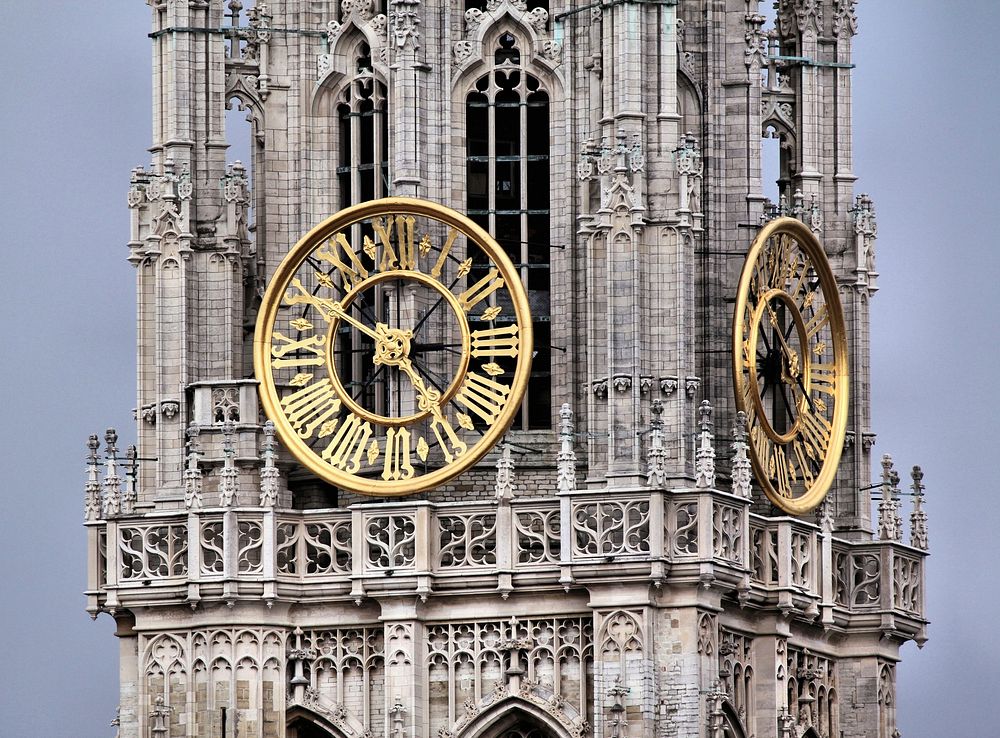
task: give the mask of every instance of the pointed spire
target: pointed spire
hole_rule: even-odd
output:
[[[512,459],[509,445],[505,440],[501,442],[501,453],[496,465],[497,469],[495,487],[495,498],[499,501],[508,501],[512,499],[514,495],[514,463]]]
[[[101,516],[101,506],[100,493],[101,487],[99,479],[98,453],[100,445],[99,438],[95,433],[89,436],[87,445],[88,449],[87,462],[87,479],[85,487],[85,521],[98,520]]]
[[[126,473],[125,488],[122,498],[122,514],[130,515],[135,512],[135,507],[137,500],[137,482],[138,468],[137,449],[134,444],[130,444],[126,450]]]
[[[557,456],[557,487],[559,492],[569,492],[576,489],[576,475],[575,471],[576,457],[573,445],[574,435],[573,412],[568,403],[564,403],[560,410],[560,428],[559,432],[560,444],[560,450]]]
[[[275,436],[275,426],[272,420],[267,420],[263,426],[264,440],[262,449],[263,465],[260,471],[260,506],[272,508],[276,506],[279,486],[279,472],[275,464],[276,449]]]
[[[120,489],[121,479],[118,475],[117,468],[117,445],[118,436],[115,428],[108,428],[105,434],[106,450],[106,467],[105,478],[103,482],[104,490],[104,510],[106,518],[121,514],[121,496]]]
[[[188,438],[188,450],[184,475],[185,489],[185,504],[188,509],[200,509],[202,505],[202,473],[199,467],[199,463],[201,452],[200,437],[200,426],[193,421],[186,431]]]
[[[889,454],[884,454],[881,461],[882,469],[882,499],[878,507],[879,517],[879,540],[893,540],[898,541],[902,539],[902,522],[898,512],[898,486],[899,478],[898,473],[894,470],[892,458]]]
[[[226,421],[222,426],[224,461],[224,466],[221,472],[221,477],[219,485],[220,503],[224,508],[234,505],[238,484],[238,472],[235,466],[235,437],[236,425],[231,421]]]
[[[647,483],[650,487],[661,488],[666,485],[666,452],[664,448],[663,427],[662,415],[663,411],[662,400],[656,399],[651,404],[650,411],[651,415],[650,424],[651,428],[650,437],[650,444],[647,455]]]
[[[924,476],[920,466],[914,466],[911,471],[913,498],[913,507],[910,517],[911,524],[910,531],[910,545],[921,550],[928,550],[927,514],[922,508],[925,487],[922,482]]]
[[[747,417],[745,411],[738,411],[733,427],[733,442],[731,446],[733,453],[731,468],[732,490],[733,494],[748,499],[752,497],[752,480],[751,463],[748,456],[747,429]]]
[[[695,470],[696,476],[695,487],[702,489],[709,489],[715,487],[715,461],[714,438],[711,419],[713,410],[711,403],[707,400],[703,400],[699,408],[700,426],[698,447],[696,453]]]

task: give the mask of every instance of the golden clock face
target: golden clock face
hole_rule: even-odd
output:
[[[420,199],[386,198],[345,209],[307,233],[278,266],[264,297],[255,329],[254,363],[264,409],[287,448],[314,473],[338,487],[376,496],[404,495],[436,487],[475,463],[499,440],[518,412],[530,372],[532,330],[528,302],[517,270],[501,247],[482,228],[453,210]]]
[[[734,318],[733,368],[737,407],[747,413],[751,456],[758,483],[772,502],[787,513],[798,514],[809,512],[821,502],[834,479],[842,450],[847,419],[848,369],[845,326],[837,286],[821,244],[806,225],[793,218],[780,218],[767,224],[752,244],[741,274]]]

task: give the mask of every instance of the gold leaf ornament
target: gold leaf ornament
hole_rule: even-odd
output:
[[[486,321],[492,321],[500,314],[502,310],[501,306],[493,306],[484,311],[481,317],[481,320]]]
[[[312,379],[314,374],[308,373],[299,373],[292,378],[289,383],[291,386],[298,387],[306,386]]]
[[[416,452],[421,461],[425,461],[427,457],[429,451],[429,447],[426,441],[423,437],[420,437],[416,445]]]
[[[312,323],[304,318],[298,318],[291,321],[290,324],[292,327],[299,331],[305,331],[312,330],[314,326]]]

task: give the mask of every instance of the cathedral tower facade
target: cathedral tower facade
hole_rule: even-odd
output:
[[[888,455],[872,483],[868,310],[877,286],[874,209],[868,195],[855,195],[851,135],[851,41],[857,30],[856,0],[780,0],[770,21],[755,0],[610,0],[601,4],[512,0],[283,0],[246,7],[238,0],[148,0],[152,19],[152,161],[131,174],[129,258],[136,268],[138,374],[135,445],[121,450],[115,430],[90,438],[85,512],[89,547],[88,612],[116,618],[121,658],[120,737],[617,738],[708,736],[891,738],[895,731],[895,671],[902,642],[925,640],[924,573],[927,540],[921,472],[913,467],[909,541],[904,542],[899,478]],[[254,323],[267,282],[300,235],[342,208],[390,195],[430,199],[462,212],[491,233],[515,264],[527,291],[535,340],[532,376],[507,440],[477,466],[436,489],[389,502],[363,497],[319,481],[280,445],[260,406],[253,364]],[[786,517],[758,492],[734,398],[731,335],[736,291],[748,247],[763,225],[778,216],[796,217],[823,243],[846,317],[851,395],[838,473],[824,504],[813,514]],[[356,363],[345,368],[377,405],[382,381]],[[387,287],[375,306],[420,308]],[[776,176],[777,194],[765,198],[766,171]]]

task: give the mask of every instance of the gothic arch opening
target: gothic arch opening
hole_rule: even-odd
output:
[[[736,710],[728,700],[723,703],[722,707],[724,730],[726,738],[747,738],[747,733],[744,724]]]
[[[553,717],[532,704],[518,700],[509,700],[499,704],[492,710],[486,710],[456,738],[568,738]]]
[[[295,707],[286,713],[286,738],[344,738],[343,733],[335,728],[326,720],[314,713],[301,707]]]

